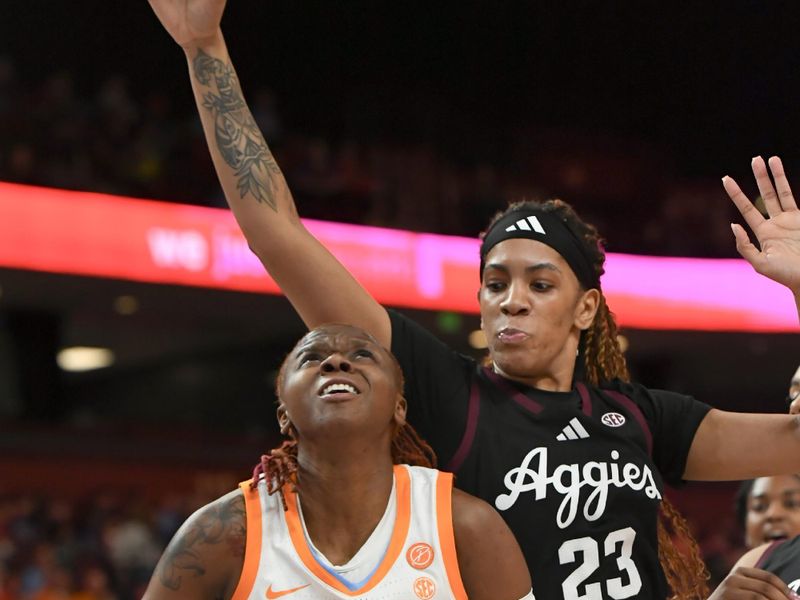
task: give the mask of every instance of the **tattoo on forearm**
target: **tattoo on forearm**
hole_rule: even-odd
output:
[[[232,556],[243,557],[246,543],[246,516],[243,502],[239,496],[221,504],[209,507],[202,515],[195,519],[189,528],[171,542],[158,566],[160,580],[163,586],[176,592],[180,588],[184,577],[200,577],[206,574],[206,568],[200,550],[202,545],[226,544]]]
[[[276,193],[282,177],[280,170],[244,100],[238,80],[232,66],[199,50],[193,62],[194,74],[199,83],[212,89],[203,95],[203,107],[211,113],[214,118],[215,137],[218,149],[224,160],[235,171],[240,198],[250,194],[259,202],[268,204],[273,210],[277,210]]]

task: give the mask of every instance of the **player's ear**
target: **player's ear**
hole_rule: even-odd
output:
[[[394,420],[397,426],[403,426],[406,422],[407,404],[406,400],[402,394],[398,393],[396,402],[395,407],[394,416]]]
[[[292,423],[285,405],[281,403],[277,408],[276,412],[281,434],[287,436],[291,436]]]
[[[581,330],[586,330],[591,327],[600,304],[600,291],[596,289],[592,288],[581,293],[575,308],[574,321],[575,326]]]

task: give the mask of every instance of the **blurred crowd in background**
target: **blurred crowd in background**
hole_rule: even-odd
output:
[[[19,496],[0,498],[0,597],[4,600],[132,600],[141,598],[154,567],[164,547],[193,507],[209,500],[177,495],[165,498],[157,505],[112,492],[100,492],[76,502],[52,497]]]

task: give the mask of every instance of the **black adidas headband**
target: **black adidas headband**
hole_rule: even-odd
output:
[[[585,246],[565,223],[553,214],[528,208],[511,211],[494,224],[484,237],[480,249],[480,275],[482,279],[487,254],[497,244],[508,239],[519,238],[530,239],[541,242],[553,248],[563,257],[575,274],[578,280],[585,289],[600,288],[600,282],[592,265],[592,261],[587,252]]]

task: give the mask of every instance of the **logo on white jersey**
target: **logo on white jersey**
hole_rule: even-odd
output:
[[[522,493],[534,492],[534,501],[545,499],[551,485],[554,492],[563,496],[556,517],[557,526],[562,529],[572,524],[577,514],[581,500],[580,495],[583,487],[588,487],[592,490],[585,499],[582,512],[586,521],[596,521],[604,515],[609,488],[613,486],[619,488],[627,487],[636,491],[642,490],[649,499],[662,499],[649,466],[631,463],[619,464],[619,453],[616,449],[611,452],[612,462],[589,461],[584,464],[559,464],[552,473],[548,473],[548,447],[537,447],[529,452],[524,458],[521,465],[508,471],[504,477],[504,484],[510,493],[497,495],[495,505],[501,512],[510,509]]]
[[[508,232],[521,230],[528,231],[532,230],[536,232],[544,235],[545,231],[541,224],[536,216],[532,215],[519,220],[514,224],[508,226],[505,230]]]
[[[414,582],[413,589],[417,597],[421,600],[430,600],[436,595],[436,584],[430,577],[419,577]]]
[[[615,412],[609,412],[602,415],[601,420],[602,423],[610,427],[619,427],[623,425],[626,421],[625,416],[619,413]]]
[[[580,439],[585,439],[590,437],[588,433],[578,419],[576,418],[571,419],[568,425],[563,428],[561,433],[556,436],[557,441],[562,441]]]
[[[406,558],[410,566],[416,569],[422,570],[425,569],[432,564],[434,557],[434,550],[429,544],[421,542],[411,545],[406,554]]]

